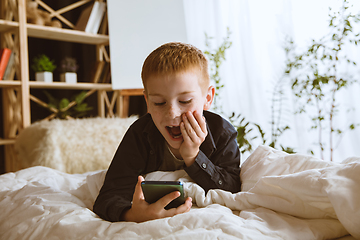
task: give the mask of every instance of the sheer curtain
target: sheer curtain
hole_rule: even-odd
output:
[[[254,122],[260,125],[266,134],[265,138],[270,142],[271,134],[271,98],[275,84],[282,78],[285,67],[285,54],[284,47],[286,35],[291,37],[300,48],[309,44],[311,39],[318,39],[327,33],[329,7],[335,8],[341,5],[342,1],[334,0],[301,0],[206,0],[185,0],[184,5],[187,30],[189,42],[204,50],[206,49],[205,42],[205,32],[214,38],[212,42],[213,47],[219,46],[226,36],[226,30],[228,26],[231,32],[230,39],[233,43],[226,53],[226,60],[221,67],[220,71],[221,79],[225,86],[221,91],[221,103],[226,116],[230,116],[232,112],[242,115],[248,121]],[[317,131],[310,131],[311,124],[308,115],[293,114],[295,110],[295,101],[288,82],[281,85],[286,93],[284,104],[283,124],[289,126],[290,130],[284,132],[278,141],[282,146],[295,148],[296,152],[307,154],[311,148],[317,157],[320,157],[319,146],[315,145],[318,137]],[[359,84],[355,84],[338,96],[338,100],[344,108],[336,117],[336,125],[345,126],[350,119],[354,122],[360,122],[360,94]],[[334,161],[339,162],[350,156],[360,156],[360,132],[359,127],[355,130],[346,132],[334,153]],[[360,63],[360,47],[348,49],[348,56]],[[360,4],[354,1],[354,8],[356,12],[360,12]],[[351,70],[354,75],[360,76],[359,68]],[[330,155],[328,150],[323,157],[328,160]],[[255,147],[262,142],[256,140],[252,143]],[[348,113],[344,111],[349,108],[355,108],[355,110]],[[247,158],[248,152],[243,158]]]

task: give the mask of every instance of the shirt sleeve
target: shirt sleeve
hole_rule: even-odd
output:
[[[185,168],[185,170],[192,179],[203,188],[206,192],[211,189],[221,189],[235,193],[240,191],[241,184],[240,177],[240,152],[236,141],[237,131],[228,129],[223,131],[216,139],[215,146],[216,145],[215,151],[209,156],[200,150],[194,162],[191,166]]]
[[[107,172],[104,183],[94,204],[93,211],[101,218],[111,222],[122,221],[121,216],[123,212],[131,207],[131,203],[136,183],[137,183],[137,177],[144,171],[146,155],[147,152],[143,144],[140,143],[139,140],[134,133],[134,129],[130,127],[120,144],[116,152]]]

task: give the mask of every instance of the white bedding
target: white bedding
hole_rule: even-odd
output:
[[[185,183],[185,193],[193,198],[194,204],[190,212],[172,217],[138,224],[129,222],[110,223],[99,218],[92,211],[92,206],[104,179],[105,171],[92,172],[83,174],[68,174],[45,167],[33,167],[13,173],[0,175],[0,239],[329,239],[338,238],[351,234],[353,238],[360,239],[360,158],[348,159],[340,165],[297,154],[291,155],[261,145],[242,165],[241,178],[243,182],[242,191],[236,194],[220,190],[210,190],[206,196],[201,188],[190,180],[183,170],[171,173],[157,172],[149,174],[145,179],[168,180],[182,179]]]

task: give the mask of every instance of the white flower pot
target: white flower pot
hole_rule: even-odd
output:
[[[53,73],[51,72],[36,72],[35,75],[36,82],[37,81],[45,82],[49,83],[53,82]]]
[[[65,73],[61,73],[60,76],[60,80],[61,82],[72,83],[77,83],[77,74],[73,72],[67,72]]]

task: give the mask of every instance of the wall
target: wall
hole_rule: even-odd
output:
[[[185,18],[183,4],[183,0],[136,0],[128,1],[108,0],[108,9],[111,52],[111,60],[113,65],[118,67],[112,69],[113,89],[142,88],[142,85],[140,76],[142,64],[148,54],[157,47],[164,43],[172,41],[178,41],[187,42],[187,37],[185,25]]]

